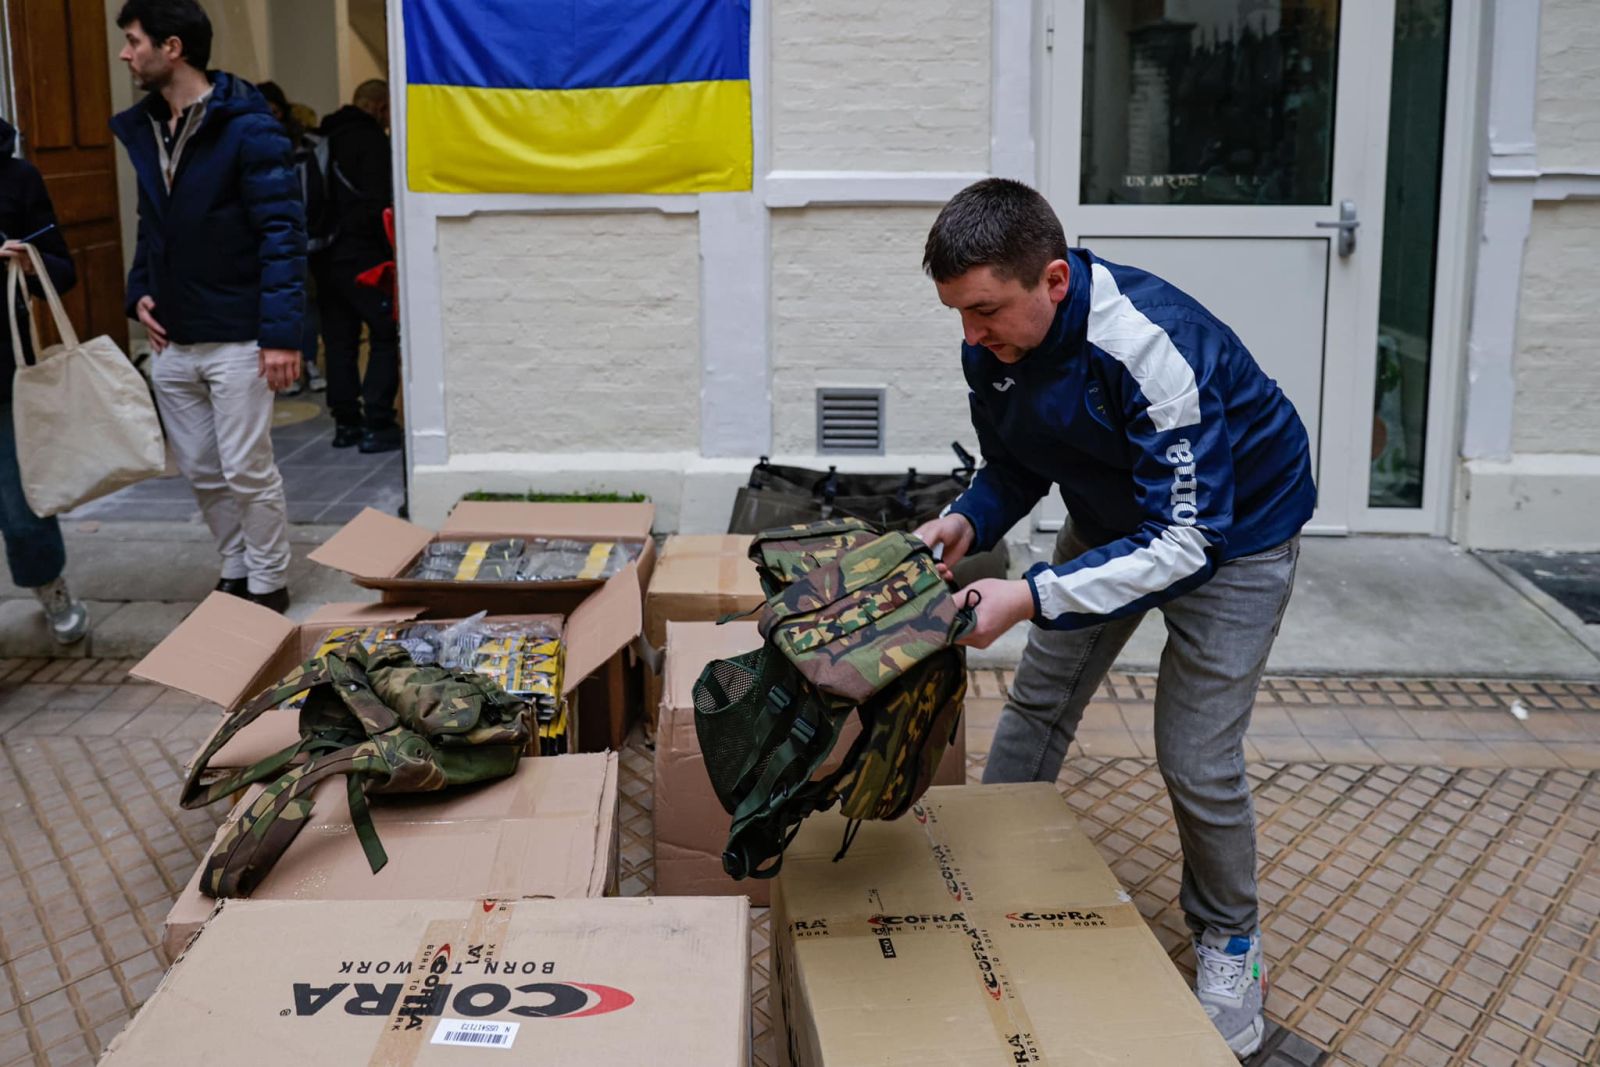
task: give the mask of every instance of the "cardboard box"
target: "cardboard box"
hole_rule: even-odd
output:
[[[765,601],[754,563],[748,557],[750,535],[675,535],[664,541],[645,597],[645,638],[656,651],[665,648],[667,622],[715,621],[727,615],[748,612]],[[647,672],[645,679],[645,709],[653,722],[661,699],[662,683],[661,676]]]
[[[230,1064],[244,1067],[304,1064],[478,1065],[504,1063],[743,1067],[749,1059],[749,920],[744,900],[638,898],[564,901],[228,902],[206,926],[99,1062],[106,1067]]]
[[[771,1003],[779,1062],[791,1065],[1023,1064],[1238,1067],[1233,1056],[1167,955],[1050,783],[931,789],[911,815],[894,822],[865,822],[844,861],[832,862],[843,823],[836,814],[810,818],[790,847],[772,895]]]
[[[655,509],[648,503],[545,503],[461,501],[436,533],[369,507],[309,555],[311,560],[348,573],[357,584],[379,591],[384,602],[425,605],[440,617],[462,617],[486,610],[493,614],[548,613],[571,614],[600,587],[630,580],[641,603],[655,564],[655,548],[651,533]],[[508,537],[568,538],[583,541],[612,540],[640,546],[636,560],[609,580],[478,582],[419,581],[405,578],[425,547],[433,541],[493,540]],[[644,673],[628,652],[619,652],[586,686],[581,714],[588,723],[586,748],[594,751],[623,745],[630,719],[639,712]]]
[[[343,776],[322,782],[313,792],[313,815],[252,895],[254,900],[449,900],[599,897],[616,887],[618,834],[618,769],[616,753],[526,759],[511,778],[437,793],[370,797],[370,812],[389,862],[374,875],[354,833]],[[201,894],[199,886],[201,863],[167,915],[162,943],[173,958],[214,911],[216,901]],[[252,786],[218,831],[213,848],[263,788]]]
[[[722,869],[721,858],[731,820],[715,796],[700,750],[693,716],[693,685],[708,662],[748,652],[762,643],[754,622],[733,622],[726,624],[671,622],[667,627],[663,698],[655,750],[654,842],[657,894],[670,895],[747,894],[756,907],[768,904],[771,881],[762,879],[731,880]],[[944,754],[934,784],[956,786],[965,782],[965,724]],[[834,751],[841,757],[860,730],[852,714]],[[834,759],[826,767],[837,767]]]
[[[525,612],[569,613],[599,587],[622,576],[620,572],[610,580],[441,582],[405,578],[427,545],[435,541],[494,540],[504,538],[562,538],[583,541],[612,540],[639,547],[639,553],[630,567],[638,573],[637,589],[647,588],[656,558],[651,533],[655,509],[648,503],[537,503],[464,501],[457,505],[437,532],[368,507],[309,555],[310,560],[348,573],[357,585],[381,591],[384,601],[418,604],[463,615],[486,609],[498,614]]]
[[[212,593],[129,673],[213,701],[229,713],[246,703],[310,656],[328,631],[343,626],[366,626],[408,620],[448,621],[452,618],[420,607],[394,604],[329,604],[299,625],[270,610],[228,594]],[[628,570],[587,598],[567,617],[536,615],[489,616],[494,621],[545,621],[559,628],[564,646],[563,699],[568,700],[584,680],[597,673],[638,635],[642,622],[634,572]],[[216,768],[244,767],[286,746],[298,737],[298,712],[270,710],[236,735],[211,763]],[[569,737],[574,751],[582,744],[580,718],[569,705]]]

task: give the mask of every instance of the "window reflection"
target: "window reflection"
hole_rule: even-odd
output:
[[[1081,194],[1085,204],[1317,204],[1330,202],[1335,73],[1337,68],[1338,0],[1096,0],[1087,7]]]

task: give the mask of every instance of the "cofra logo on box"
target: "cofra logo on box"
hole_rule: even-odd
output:
[[[1012,926],[1019,927],[1047,926],[1080,928],[1101,927],[1106,925],[1106,920],[1103,914],[1092,910],[1061,910],[1059,911],[1022,911],[1007,913],[1005,917]]]
[[[406,987],[401,983],[333,983],[322,987],[311,983],[293,983],[294,1016],[309,1017],[329,1009],[357,1016],[400,1016],[419,1019],[448,1013],[475,1019],[505,1013],[527,1018],[579,1018],[606,1014],[631,1006],[635,996],[616,987],[580,982],[535,982],[516,986],[482,981],[466,985],[441,982],[424,983],[422,989],[401,999]]]
[[[424,1019],[447,1013],[475,1020],[505,1013],[525,1018],[579,1018],[608,1014],[631,1006],[636,998],[629,992],[609,985],[569,981],[494,981],[490,977],[552,973],[554,962],[496,960],[482,945],[469,945],[459,959],[453,960],[449,943],[428,951],[425,965],[407,980],[387,983],[337,981],[322,985],[300,981],[292,984],[293,1008],[280,1011],[281,1016],[311,1017],[325,1011],[338,1011],[351,1016],[390,1016],[399,1029],[420,1028]],[[340,973],[383,973],[385,965],[364,961],[346,961]],[[412,974],[408,964],[395,973]]]
[[[967,920],[963,911],[944,914],[916,914],[896,915],[876,914],[867,919],[869,925],[876,927],[898,928],[932,927],[965,924]]]

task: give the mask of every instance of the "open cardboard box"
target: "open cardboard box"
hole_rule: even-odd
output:
[[[755,622],[732,622],[725,624],[668,622],[664,664],[664,688],[655,747],[654,846],[657,894],[667,895],[747,894],[755,907],[768,905],[771,880],[748,878],[736,882],[725,873],[721,861],[731,819],[718,800],[705,768],[694,720],[693,687],[707,663],[728,658],[756,649],[763,643]],[[945,752],[934,778],[934,785],[959,786],[965,781],[965,722]],[[859,722],[852,712],[824,772],[834,769],[859,732]]]
[[[223,593],[212,593],[129,673],[138,677],[202,697],[232,712],[266,689],[311,655],[328,631],[343,626],[366,626],[406,620],[452,621],[426,608],[395,604],[330,604],[299,625],[266,608]],[[569,616],[529,615],[490,615],[489,621],[547,621],[560,631],[564,647],[562,699],[568,701],[569,752],[583,747],[581,720],[573,696],[580,684],[608,663],[639,634],[642,620],[634,570],[628,568],[581,603]],[[298,735],[298,712],[278,709],[265,713],[234,737],[212,762],[215,767],[243,767],[290,744]]]
[[[1235,1067],[1239,1064],[1157,939],[1051,783],[931,789],[909,815],[891,822],[864,822],[846,857],[834,863],[844,821],[836,814],[812,816],[791,844],[771,893],[771,1002],[778,1063],[791,1067],[871,1063],[891,1067],[939,1064],[1101,1064]]]
[[[229,901],[211,919],[99,1062],[108,1067],[225,1063],[242,1067],[323,1064],[459,1065],[508,1063],[744,1067],[750,1057],[749,916],[743,899],[598,899],[594,900],[301,902],[297,901]]]
[[[748,612],[764,603],[765,598],[754,563],[747,557],[752,538],[748,535],[672,535],[663,543],[645,596],[644,635],[652,648],[659,651],[665,647],[668,622],[715,622],[724,616]],[[650,672],[645,679],[644,712],[654,723],[662,694],[663,676]]]
[[[599,589],[621,581],[631,583],[641,602],[657,558],[651,532],[655,510],[650,503],[548,503],[464,501],[456,505],[439,531],[432,531],[374,509],[366,509],[309,556],[314,561],[349,574],[358,585],[377,590],[384,602],[424,605],[439,618],[467,616],[485,610],[497,615],[532,613],[570,614]],[[446,582],[404,578],[426,546],[434,541],[494,540],[509,537],[616,541],[640,547],[635,560],[610,579],[560,581]],[[622,746],[631,711],[639,707],[644,680],[629,651],[621,651],[586,685],[583,712],[590,723],[586,744],[589,750]]]
[[[370,812],[389,861],[379,872],[372,872],[352,825],[345,779],[340,775],[314,788],[311,818],[252,894],[252,899],[331,901],[413,899],[453,900],[597,897],[616,889],[618,834],[618,755],[608,752],[521,760],[516,774],[495,781],[433,793],[370,797]],[[211,915],[217,902],[200,891],[201,863],[167,914],[162,942],[169,956],[174,958]],[[254,786],[235,807],[213,840],[214,849],[264,787]]]
[[[532,612],[568,613],[609,579],[578,579],[563,581],[487,581],[453,582],[405,578],[425,548],[435,541],[496,540],[506,538],[559,538],[583,541],[617,541],[639,549],[630,567],[638,572],[638,589],[646,588],[656,557],[651,531],[655,511],[650,503],[535,503],[465,501],[457,505],[437,532],[371,508],[363,511],[308,556],[313,561],[347,573],[357,585],[381,591],[384,601],[425,604],[440,611],[464,606],[461,615],[487,609],[497,613]]]

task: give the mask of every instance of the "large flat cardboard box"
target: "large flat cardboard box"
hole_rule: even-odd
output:
[[[368,626],[412,620],[453,621],[452,617],[413,604],[336,604],[325,606],[299,625],[262,606],[222,593],[212,593],[129,673],[210,700],[229,713],[244,705],[311,655],[329,631],[343,626]],[[561,634],[564,650],[562,699],[568,701],[569,750],[582,748],[582,721],[572,704],[579,685],[596,674],[641,632],[640,604],[632,572],[624,572],[626,580],[608,582],[566,617],[530,614],[489,616],[488,622],[546,622]],[[216,769],[246,767],[292,743],[298,736],[298,711],[273,709],[240,731],[211,761]]]
[[[164,1067],[226,1063],[240,1067],[281,1067],[286,1064],[479,1065],[505,1063],[742,1067],[749,1059],[749,915],[743,899],[624,899],[498,902],[488,901],[231,901],[211,920],[99,1062],[106,1067]]]
[[[832,863],[844,822],[836,815],[812,817],[791,844],[772,896],[771,1002],[780,1064],[809,1066],[1014,1064],[1236,1067],[1238,1062],[1051,783],[931,789],[911,815],[894,822],[866,822],[844,860]]]
[[[657,651],[665,647],[667,622],[715,621],[727,615],[745,613],[761,605],[765,599],[753,562],[749,558],[750,535],[673,535],[663,543],[645,596],[645,638]],[[659,675],[647,673],[645,680],[645,709],[653,721],[660,703],[662,681]]]
[[[650,503],[537,503],[482,501],[459,502],[438,530],[431,530],[368,507],[309,555],[310,560],[349,574],[355,583],[381,592],[384,601],[426,605],[467,615],[479,610],[501,613],[535,612],[568,613],[602,585],[621,577],[559,581],[489,581],[453,582],[405,578],[427,545],[435,541],[495,540],[505,538],[559,538],[583,541],[618,541],[637,550],[633,563],[622,570],[635,570],[637,590],[647,589],[656,556],[651,531],[655,511]]]
[[[418,899],[451,900],[597,897],[615,889],[617,873],[617,755],[610,753],[536,758],[521,761],[518,773],[506,779],[437,793],[370,797],[370,812],[389,862],[374,875],[354,833],[343,776],[321,783],[313,793],[313,815],[252,895],[251,899],[317,901]],[[168,913],[162,941],[170,957],[175,957],[211,915],[217,903],[198,888],[202,862]],[[262,790],[259,785],[248,791],[217,833],[213,848]]]
[[[654,843],[657,893],[665,895],[747,894],[755,907],[768,904],[771,880],[747,878],[736,882],[725,873],[720,862],[731,820],[719,803],[705,768],[694,723],[692,687],[707,663],[756,649],[762,640],[754,622],[732,622],[727,624],[669,622],[663,679],[666,691],[661,705],[655,752]],[[965,724],[945,753],[934,780],[937,785],[960,786],[965,780]],[[834,751],[841,757],[860,730],[852,714]],[[838,760],[830,760],[826,769],[836,768]]]

